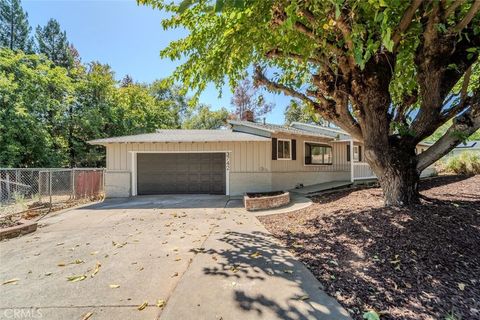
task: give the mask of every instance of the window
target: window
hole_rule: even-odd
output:
[[[305,165],[323,165],[328,164],[326,165],[332,164],[332,146],[310,143],[305,143]]]
[[[277,159],[280,160],[290,160],[291,158],[291,141],[289,140],[284,140],[278,139],[277,142]]]
[[[359,161],[360,157],[360,153],[359,146],[355,145],[353,148],[353,160],[355,161]]]
[[[356,162],[362,162],[363,155],[362,152],[362,146],[360,145],[354,145],[352,155],[353,153],[353,161]],[[351,152],[350,148],[350,144],[347,144],[347,149],[346,147],[347,155],[346,153],[347,160],[349,163],[351,159],[351,155],[350,152]]]

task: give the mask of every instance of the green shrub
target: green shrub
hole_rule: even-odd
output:
[[[459,154],[448,158],[444,162],[443,166],[444,171],[457,174],[469,175],[470,174],[480,174],[480,154],[472,152],[463,152]]]

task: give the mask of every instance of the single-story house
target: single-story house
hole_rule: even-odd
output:
[[[471,152],[480,154],[480,140],[475,140],[477,141],[469,141],[461,143],[456,147],[452,150],[449,153],[446,157],[454,156],[464,152]]]
[[[355,180],[376,178],[364,160],[362,143],[355,141],[344,131],[316,125],[300,123],[293,123],[289,126],[276,125],[249,121],[229,121],[229,129],[207,130],[158,130],[154,133],[98,139],[88,143],[106,146],[106,162],[105,185],[107,197],[124,197],[140,195],[198,193],[240,195],[246,192],[256,192],[293,189],[297,187],[306,186],[335,181],[353,182]]]

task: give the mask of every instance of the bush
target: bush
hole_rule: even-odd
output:
[[[459,154],[448,158],[444,162],[443,166],[444,171],[453,173],[458,174],[468,175],[475,174],[480,174],[480,154],[472,152],[463,152]]]

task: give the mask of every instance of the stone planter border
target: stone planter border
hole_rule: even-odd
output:
[[[268,195],[259,197],[255,197],[249,196],[254,193],[246,193],[244,196],[244,206],[247,211],[253,211],[271,209],[281,207],[289,204],[290,200],[290,192],[283,192],[282,194],[269,196]]]
[[[16,237],[33,232],[37,229],[37,222],[23,219],[21,219],[19,225],[14,226],[2,229],[0,229],[0,240],[12,238]]]

